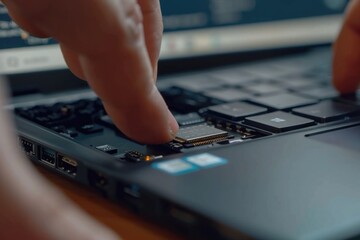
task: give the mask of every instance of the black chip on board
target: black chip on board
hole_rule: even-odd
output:
[[[113,154],[117,153],[118,150],[116,150],[118,149],[110,145],[106,144],[105,145],[97,146],[96,148],[101,151],[105,152],[109,154]]]

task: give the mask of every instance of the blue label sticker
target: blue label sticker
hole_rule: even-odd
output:
[[[206,153],[202,153],[204,154],[200,154],[191,156],[185,158],[186,161],[199,167],[206,168],[208,168],[223,165],[227,163],[227,160],[224,159],[214,155]]]
[[[175,175],[179,175],[188,173],[193,172],[198,170],[199,168],[192,164],[181,159],[173,159],[175,160],[171,160],[158,163],[153,163],[152,166],[153,167],[156,169],[158,169],[170,174]]]

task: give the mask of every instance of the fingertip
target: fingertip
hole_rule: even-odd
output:
[[[131,101],[127,107],[122,107],[104,102],[104,106],[107,112],[112,119],[114,124],[129,138],[142,144],[162,144],[167,143],[174,139],[179,127],[176,120],[167,107],[160,94],[155,94],[154,96],[141,104],[136,106],[131,106]]]
[[[143,127],[138,128],[137,130],[144,129],[138,135],[139,131],[133,131],[133,132],[129,134],[129,137],[134,140],[144,144],[163,144],[167,143],[171,141],[175,138],[179,128],[178,124],[174,116],[168,110],[167,119],[164,120],[168,122],[168,124],[166,125],[159,124],[160,120],[153,123],[153,126],[149,127],[147,126],[143,128]]]
[[[173,140],[176,136],[177,133],[179,129],[179,125],[178,125],[177,121],[170,111],[168,110],[169,127],[169,136],[168,141],[169,141]]]
[[[339,93],[344,94],[348,94],[356,92],[357,88],[358,90],[358,86],[357,81],[356,81],[353,79],[348,79],[334,76],[332,81],[335,88]]]
[[[345,27],[340,34],[338,38],[333,47],[334,52],[333,59],[333,77],[332,81],[334,86],[339,92],[343,94],[352,93],[356,91],[358,87],[360,80],[360,73],[358,69],[360,65],[360,47],[358,44],[360,41],[360,37],[352,31]]]

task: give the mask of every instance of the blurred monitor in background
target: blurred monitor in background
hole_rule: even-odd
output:
[[[220,53],[237,52],[328,43],[333,40],[339,28],[341,20],[341,14],[346,6],[347,0],[286,0],[204,0],[200,1],[186,0],[161,0],[165,33],[161,53],[162,60],[214,54]],[[18,28],[16,24],[9,18],[6,8],[0,2],[0,73],[12,75],[53,70],[66,69],[66,66],[55,40],[35,38]]]

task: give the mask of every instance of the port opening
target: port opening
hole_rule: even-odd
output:
[[[21,146],[23,149],[26,155],[31,157],[35,157],[36,155],[36,147],[35,143],[34,143],[31,141],[27,139],[20,137],[20,142]]]
[[[40,157],[40,161],[52,166],[55,167],[56,161],[56,151],[52,150],[52,149],[45,147],[41,146],[39,152]]]
[[[193,239],[223,239],[224,234],[217,229],[216,222],[208,218],[189,209],[171,202],[165,200],[162,205],[163,207],[163,214],[161,218],[165,223],[168,226],[176,231],[180,231],[186,238]],[[232,239],[249,239],[247,238],[229,238]]]
[[[104,188],[108,183],[107,177],[103,174],[100,172],[98,172],[90,170],[88,175],[90,183],[93,186],[100,189]]]
[[[57,169],[61,170],[63,172],[68,174],[72,176],[76,176],[77,172],[78,162],[75,160],[69,157],[58,154],[57,157]]]
[[[100,172],[92,170],[89,169],[88,174],[88,180],[91,187],[99,193],[105,197],[107,197],[107,193],[106,188],[108,187],[109,183],[107,176]]]
[[[144,202],[145,202],[152,205],[152,206],[151,210],[153,211],[156,207],[155,203],[153,206],[150,202],[149,199],[144,198],[144,197],[140,188],[138,185],[124,182],[118,182],[117,185],[117,198],[119,203],[125,205],[135,213],[145,215],[146,210]]]

